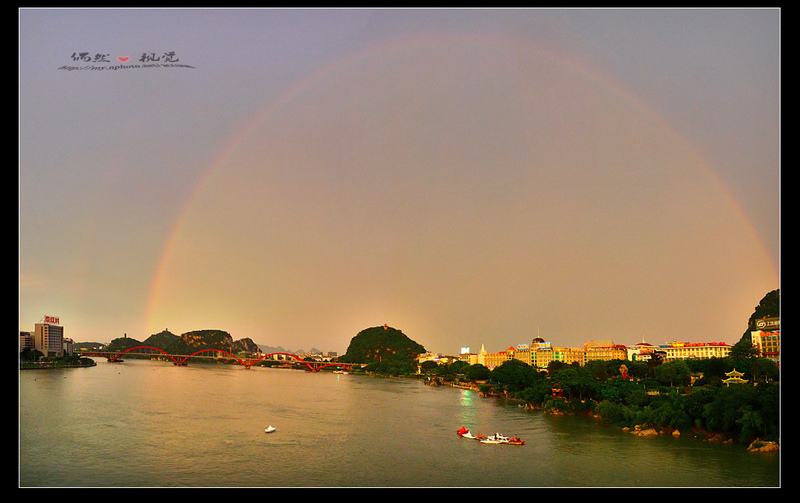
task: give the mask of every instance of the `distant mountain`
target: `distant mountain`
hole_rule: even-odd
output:
[[[285,353],[296,354],[294,351],[285,349],[281,346],[275,347],[259,344],[258,345],[262,353],[270,354],[271,353]]]
[[[321,350],[314,348],[307,352],[302,349],[287,349],[280,346],[275,347],[266,345],[257,344],[249,338],[234,340],[227,331],[212,329],[203,329],[184,333],[180,335],[173,334],[167,330],[153,334],[143,341],[128,337],[117,338],[107,345],[101,343],[89,342],[75,343],[76,349],[87,350],[96,350],[103,349],[111,351],[123,351],[134,346],[149,346],[157,348],[171,354],[190,354],[203,349],[221,349],[235,354],[243,351],[254,353],[259,350],[263,353],[275,353],[304,354],[315,353],[324,354]]]
[[[311,354],[315,353],[324,354],[321,350],[314,348],[308,351],[301,349],[291,350],[293,349],[286,349],[281,346],[275,347],[266,345],[258,344],[258,346],[262,353],[286,353],[299,355],[304,354]]]
[[[151,346],[171,354],[191,354],[204,349],[218,349],[227,351],[235,354],[241,352],[256,352],[258,347],[249,337],[234,341],[228,332],[221,330],[207,330],[189,331],[178,336],[166,330],[152,335],[142,342],[135,339],[126,337],[114,339],[106,348],[111,351],[122,351],[137,346]]]

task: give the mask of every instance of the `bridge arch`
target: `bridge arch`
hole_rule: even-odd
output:
[[[299,362],[303,364],[311,371],[315,371],[315,368],[310,364],[301,358],[297,355],[291,353],[281,352],[274,352],[265,354],[258,359],[254,361],[254,363],[262,360],[269,356],[276,355],[282,355],[291,357],[295,359]]]

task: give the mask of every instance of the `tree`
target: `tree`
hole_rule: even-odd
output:
[[[751,358],[747,367],[753,381],[759,380],[770,381],[774,381],[779,379],[779,373],[777,365],[775,362],[767,358]]]
[[[593,398],[597,387],[596,382],[592,377],[588,369],[584,367],[573,367],[569,366],[561,369],[554,372],[552,380],[560,385],[567,393],[570,399],[577,397],[582,399],[587,398]]]
[[[422,362],[420,365],[422,371],[427,373],[431,371],[439,366],[436,362],[428,360],[429,361]]]
[[[367,372],[373,372],[377,374],[396,376],[414,374],[416,371],[416,363],[412,360],[388,360],[390,361],[378,362],[374,362],[366,365],[363,369]]]
[[[464,371],[465,377],[471,381],[486,380],[489,376],[491,372],[488,368],[481,364],[474,364],[467,367]]]
[[[32,348],[28,348],[20,352],[20,360],[23,361],[35,362],[39,360],[44,354],[40,351]]]
[[[506,361],[504,363],[492,370],[489,376],[489,380],[502,386],[510,392],[517,392],[534,385],[544,379],[537,370],[526,363],[515,359]]]
[[[706,427],[710,430],[723,432],[731,435],[737,432],[736,420],[739,419],[740,414],[739,409],[747,403],[748,399],[747,395],[750,391],[750,387],[738,385],[731,387],[723,387],[719,389],[715,396],[713,401],[705,405],[703,409],[703,417]]]
[[[671,386],[687,386],[691,381],[691,372],[687,363],[682,360],[673,360],[660,365],[654,369],[656,379],[664,385],[668,384]]]
[[[758,350],[754,347],[748,336],[748,339],[742,339],[736,343],[731,347],[730,356],[733,359],[748,359],[754,357],[758,355]]]
[[[547,370],[548,376],[552,378],[556,371],[569,366],[565,363],[560,361],[555,360],[551,360],[548,365]]]
[[[638,361],[626,361],[624,362],[628,369],[628,375],[635,378],[642,379],[648,377],[648,366],[646,362]]]
[[[687,403],[686,396],[678,392],[672,392],[667,400],[663,402],[658,410],[654,412],[654,419],[657,424],[663,425],[680,430],[686,430],[690,428],[691,424],[691,419],[687,411]]]
[[[542,404],[545,400],[551,396],[552,392],[551,383],[546,379],[542,378],[539,382],[515,394],[515,397],[530,404]]]
[[[595,380],[600,381],[604,381],[608,379],[609,375],[615,375],[619,372],[608,372],[608,362],[601,360],[592,360],[587,362],[586,362],[585,366]]]
[[[449,371],[454,374],[460,374],[464,372],[464,369],[470,366],[467,362],[459,360],[449,364],[448,367]]]
[[[599,397],[604,400],[623,402],[627,402],[630,395],[637,389],[637,385],[629,380],[616,378],[606,381],[599,391]]]
[[[697,369],[703,373],[703,377],[706,381],[720,385],[722,380],[727,376],[724,374],[732,369],[731,358],[712,358],[710,359],[702,359],[691,362],[691,364],[696,366]]]

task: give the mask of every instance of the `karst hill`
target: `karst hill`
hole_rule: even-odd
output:
[[[364,329],[352,338],[346,353],[338,360],[353,363],[377,363],[395,361],[402,361],[414,359],[420,354],[426,351],[424,347],[411,339],[398,329],[385,325]]]
[[[139,341],[133,338],[125,337],[114,339],[106,348],[110,351],[123,351],[134,346],[151,346],[162,350],[170,354],[191,354],[204,349],[221,349],[235,354],[243,351],[253,353],[258,352],[258,346],[249,338],[234,340],[228,332],[222,330],[207,329],[187,332],[178,336],[166,330],[150,336],[144,341]]]

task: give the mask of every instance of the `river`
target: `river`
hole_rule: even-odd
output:
[[[197,364],[181,367],[160,361],[132,360],[113,364],[99,358],[96,368],[31,370],[19,372],[19,487],[645,487],[780,487],[780,453],[748,453],[742,444],[717,444],[670,436],[638,437],[584,417],[554,416],[521,408],[512,402],[480,397],[477,392],[447,387],[428,387],[415,380],[384,378],[234,365]],[[458,437],[456,430],[462,426],[486,434],[518,435],[527,442],[524,446],[490,445]],[[264,433],[268,424],[277,427],[274,433]]]

